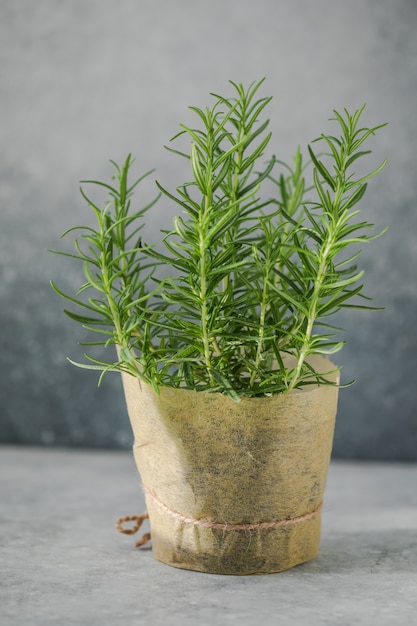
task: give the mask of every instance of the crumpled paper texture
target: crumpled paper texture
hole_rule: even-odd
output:
[[[338,394],[338,387],[310,385],[287,395],[259,398],[244,398],[238,403],[219,393],[198,392],[164,387],[157,396],[151,386],[127,374],[122,375],[128,411],[135,437],[134,456],[144,486],[151,527],[153,553],[158,560],[176,567],[220,574],[247,574],[277,572],[314,558],[318,553],[321,521],[320,512],[308,520],[279,528],[230,531],[225,527],[229,524],[255,524],[293,519],[315,511],[323,499],[332,446]],[[327,359],[318,356],[315,364],[323,372],[333,371],[334,365]],[[202,527],[198,523],[199,519],[225,525],[223,529]],[[197,523],[183,522],[181,517],[192,518]],[[338,372],[328,377],[338,383]]]

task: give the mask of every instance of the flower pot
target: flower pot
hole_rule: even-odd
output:
[[[158,397],[150,386],[127,374],[122,374],[129,415],[135,437],[134,456],[143,483],[151,528],[153,554],[158,560],[175,567],[212,573],[241,575],[278,572],[315,558],[319,549],[322,504],[332,446],[338,393],[338,387],[310,385],[287,394],[258,398],[243,398],[239,403],[221,394],[162,387]],[[319,357],[315,363],[324,373],[336,369],[329,360]],[[338,373],[328,375],[333,383],[338,382]]]

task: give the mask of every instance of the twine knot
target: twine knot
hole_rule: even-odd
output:
[[[135,515],[122,517],[118,519],[115,525],[118,532],[129,535],[132,535],[139,531],[142,525],[143,521],[149,518],[148,512],[146,512],[140,515]],[[146,545],[151,539],[151,533],[144,533],[140,540],[137,541],[135,545],[138,549],[139,548]],[[135,525],[129,528],[124,528],[123,524],[127,522],[136,522]]]

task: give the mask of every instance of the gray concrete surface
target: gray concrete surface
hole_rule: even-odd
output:
[[[61,231],[90,217],[78,193],[79,179],[110,177],[109,158],[119,160],[132,151],[140,172],[156,167],[158,177],[169,189],[183,180],[185,165],[162,149],[181,122],[188,122],[188,105],[206,106],[209,91],[226,91],[228,78],[247,83],[266,75],[265,94],[275,96],[269,111],[274,137],[270,150],[289,160],[298,144],[304,145],[323,130],[331,130],[326,121],[334,108],[368,106],[364,123],[390,122],[372,143],[375,164],[387,156],[389,165],[368,192],[363,215],[379,229],[389,224],[389,233],[364,249],[363,262],[367,290],[386,311],[379,314],[358,313],[335,320],[347,330],[348,345],[336,358],[343,367],[344,380],[357,379],[356,386],[341,393],[334,452],[336,457],[417,460],[417,434],[415,377],[417,346],[415,323],[417,308],[416,254],[417,140],[417,5],[415,0],[215,0],[208,3],[201,0],[73,0],[64,3],[53,0],[2,0],[0,4],[0,295],[0,441],[11,443],[105,447],[129,447],[131,438],[118,376],[109,376],[100,390],[96,389],[97,375],[76,370],[67,363],[66,356],[79,360],[83,351],[75,344],[86,336],[62,314],[63,304],[52,292],[48,283],[52,277],[64,290],[75,291],[82,279],[78,268],[46,253],[45,248],[57,248]],[[155,242],[178,208],[161,202],[146,233]]]
[[[313,561],[279,574],[243,577],[209,575],[172,568],[156,561],[149,550],[135,550],[133,537],[117,534],[113,524],[119,516],[143,512],[144,502],[132,455],[126,452],[53,450],[0,446],[0,564],[0,622],[2,626],[141,625],[225,625],[364,626],[413,625],[417,623],[417,465],[349,462],[335,462],[331,465],[324,507],[322,541],[319,556]]]

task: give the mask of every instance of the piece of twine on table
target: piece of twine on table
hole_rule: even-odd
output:
[[[273,529],[291,526],[311,519],[320,513],[322,506],[322,502],[320,502],[317,508],[313,511],[298,517],[276,521],[268,522],[237,524],[231,524],[214,522],[206,519],[197,519],[185,516],[171,509],[161,502],[144,486],[142,486],[147,495],[159,509],[167,514],[172,518],[186,524],[192,524],[199,527],[220,530],[224,532],[232,531],[236,532]],[[139,515],[127,516],[119,518],[116,523],[116,527],[119,532],[130,535],[135,534],[141,528],[143,521],[149,518],[148,512]],[[151,539],[151,533],[145,533],[142,537],[135,545],[139,548],[146,545]],[[133,521],[137,522],[132,528],[124,528],[122,524]]]
[[[128,535],[132,535],[139,531],[144,521],[150,517],[146,511],[144,514],[138,515],[125,516],[120,518],[116,521],[116,527],[119,532]],[[140,540],[137,541],[135,545],[138,549],[139,548],[146,545],[151,539],[151,533],[147,532],[149,533],[144,533]],[[129,528],[124,528],[123,525],[124,523],[133,522],[133,521],[137,523],[133,527]]]

